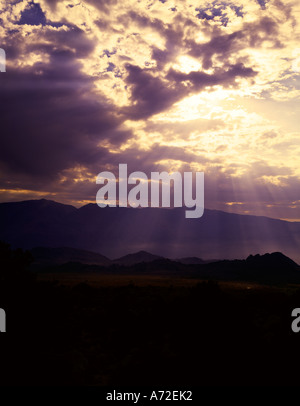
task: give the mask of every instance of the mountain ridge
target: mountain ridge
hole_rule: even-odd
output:
[[[121,257],[114,260],[112,262],[116,264],[128,266],[138,264],[136,263],[150,262],[154,261],[158,259],[166,259],[161,256],[156,255],[148,252],[144,250],[142,250],[135,253],[131,253]]]
[[[85,264],[77,262],[71,261],[64,263],[49,264],[41,267],[35,266],[32,270],[38,272],[44,272],[57,275],[69,273],[74,274],[88,275],[93,274],[115,276],[119,275],[141,276],[151,276],[160,277],[207,280],[222,281],[226,281],[253,282],[265,284],[300,284],[300,266],[282,253],[277,252],[261,255],[257,254],[242,260],[225,260],[201,264],[186,264],[165,258],[156,259],[148,262],[141,262],[130,264],[119,264],[112,261],[107,265]]]
[[[219,260],[223,259],[246,258],[249,254],[280,251],[298,262],[300,261],[300,223],[294,223],[262,216],[243,215],[207,209],[202,217],[198,219],[186,219],[184,215],[184,208],[165,209],[161,208],[100,208],[95,204],[90,203],[79,208],[47,200],[43,199],[9,203],[0,203],[0,239],[7,241],[13,246],[29,249],[39,246],[50,247],[68,247],[100,253],[109,258],[120,258],[131,252],[145,251],[152,252],[159,256],[170,258],[198,257],[205,261],[212,258]]]
[[[111,265],[112,261],[106,257],[100,254],[89,251],[76,249],[69,247],[36,247],[30,250],[30,252],[35,260],[33,264],[35,268],[46,266],[55,265],[61,265],[68,262],[78,262],[89,265],[95,265],[106,266]]]

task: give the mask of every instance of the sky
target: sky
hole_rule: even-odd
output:
[[[94,203],[99,187],[96,183],[97,174],[105,169],[117,174],[119,163],[127,163],[129,172],[143,171],[149,176],[152,171],[203,171],[205,176],[205,208],[300,221],[300,103],[300,2],[273,0],[208,1],[180,0],[42,0],[38,1],[0,0],[0,47],[6,51],[6,73],[0,73],[0,202],[46,198],[77,206]]]

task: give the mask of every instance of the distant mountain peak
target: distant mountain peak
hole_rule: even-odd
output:
[[[140,250],[139,252],[133,253],[128,254],[113,261],[116,263],[122,265],[132,265],[143,262],[151,262],[160,259],[162,259],[162,257],[148,252],[144,250]]]
[[[204,264],[206,261],[198,257],[186,257],[182,258],[178,258],[174,260],[177,262],[179,262],[183,264],[194,264],[192,265],[200,264]]]
[[[295,268],[299,267],[299,265],[281,252],[275,252],[271,253],[266,253],[261,255],[259,254],[253,255],[249,255],[246,260],[246,262],[250,263],[252,262],[266,264],[272,264],[273,267],[282,267],[283,265],[287,265],[290,267],[295,267]]]

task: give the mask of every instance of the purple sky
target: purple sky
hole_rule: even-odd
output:
[[[94,202],[98,188],[95,181],[98,173],[105,169],[117,173],[118,163],[127,163],[130,171],[144,171],[149,177],[151,171],[203,171],[205,175],[205,207],[210,208],[300,221],[299,110],[300,84],[299,77],[300,65],[299,30],[300,6],[294,2],[268,1],[168,1],[67,0],[15,1],[0,2],[0,47],[6,51],[7,61],[6,73],[0,73],[1,138],[0,145],[0,201],[13,201],[45,197],[54,200],[79,206],[88,202]]]

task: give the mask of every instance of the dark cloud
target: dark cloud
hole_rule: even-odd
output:
[[[0,169],[5,175],[0,178],[2,188],[41,190],[61,190],[58,180],[62,173],[76,166],[80,167],[93,168],[92,173],[97,173],[99,167],[109,161],[107,149],[100,146],[104,143],[117,146],[132,136],[131,132],[122,128],[122,119],[117,107],[110,102],[94,88],[94,78],[81,72],[82,64],[77,61],[88,57],[95,47],[95,42],[87,37],[80,28],[65,22],[66,30],[54,30],[47,27],[48,22],[39,4],[29,3],[20,20],[14,33],[4,39],[8,57],[11,62],[23,55],[30,58],[32,51],[44,55],[44,59],[50,62],[39,62],[21,69],[10,67],[1,84],[0,103],[2,107],[0,113],[1,127],[0,154]],[[25,43],[21,31],[21,24],[44,25],[33,42],[29,36]],[[107,70],[112,70],[114,66],[110,64]],[[72,172],[68,175],[72,178]]]
[[[117,51],[115,49],[111,51],[105,49],[103,52],[103,56],[107,56],[109,58],[115,54],[116,54]]]
[[[76,41],[76,34],[72,41],[66,37],[66,41],[77,46],[76,52],[61,50],[53,48],[52,52],[47,48],[50,64],[39,63],[21,70],[10,68],[1,86],[0,101],[1,108],[0,113],[1,130],[0,151],[0,164],[10,175],[10,185],[22,187],[23,180],[30,177],[32,184],[56,179],[59,173],[65,169],[78,165],[90,166],[99,163],[107,151],[101,148],[101,143],[108,139],[111,144],[117,145],[133,135],[129,132],[121,129],[122,120],[118,114],[117,108],[99,94],[95,95],[93,79],[81,72],[81,66],[77,61],[77,55],[85,55],[84,46]]]
[[[144,119],[165,110],[182,98],[192,93],[197,92],[204,88],[219,85],[227,86],[235,83],[236,78],[241,77],[247,78],[254,77],[257,73],[251,68],[246,67],[241,63],[229,66],[227,70],[219,69],[215,69],[215,74],[209,74],[199,71],[193,71],[187,74],[171,69],[168,72],[164,80],[159,77],[154,75],[151,69],[145,69],[129,64],[126,67],[128,74],[125,80],[131,91],[131,99],[132,105],[123,109],[123,113],[128,115],[132,119]]]
[[[275,1],[273,3],[275,7],[282,12],[283,16],[281,16],[281,19],[284,15],[286,21],[288,20],[292,21],[292,25],[295,26],[297,25],[297,20],[292,10],[293,3],[284,3],[280,0],[273,0]]]
[[[108,139],[112,142],[124,141],[123,134],[114,131],[118,126],[118,121],[115,115],[111,111],[111,107],[87,94],[91,89],[91,82],[76,72],[76,68],[65,64],[66,71],[60,75],[57,71],[37,65],[34,71],[17,72],[11,71],[7,76],[5,88],[1,92],[1,119],[3,135],[1,139],[1,161],[21,172],[29,173],[33,176],[55,176],[61,169],[70,167],[76,162],[83,164],[87,164],[96,159],[100,151],[96,146],[102,139]]]
[[[217,70],[211,75],[200,72],[192,72],[188,75],[171,70],[164,78],[160,73],[167,63],[173,61],[183,47],[190,49],[190,56],[202,59],[204,69],[212,68],[212,56],[217,55],[222,56],[224,66],[235,51],[245,46],[243,30],[228,35],[220,34],[218,30],[213,31],[212,38],[207,44],[198,44],[185,38],[185,27],[194,25],[189,21],[183,21],[180,16],[175,19],[173,25],[164,24],[161,20],[148,18],[150,17],[131,11],[122,18],[128,25],[132,22],[143,28],[148,27],[156,31],[166,39],[165,50],[152,46],[152,57],[156,62],[156,69],[145,69],[129,64],[126,67],[128,74],[125,83],[130,87],[132,107],[124,109],[124,112],[134,119],[140,119],[149,117],[166,109],[183,97],[202,88],[219,84],[226,86],[233,83],[236,77],[253,77],[257,73],[251,68],[246,68],[240,61],[234,66],[227,66],[227,69]],[[269,23],[264,29],[268,29]]]
[[[283,46],[281,42],[280,42],[278,38],[279,30],[279,26],[277,21],[267,16],[263,16],[258,22],[252,23],[248,23],[244,25],[244,33],[246,37],[248,45],[253,48],[258,48],[262,46],[266,41],[272,43],[274,48],[279,48]]]
[[[235,52],[242,47],[241,41],[244,37],[243,31],[239,31],[229,34],[225,34],[213,36],[209,42],[202,44],[198,44],[190,40],[187,44],[190,49],[190,55],[196,58],[200,58],[202,61],[204,69],[208,69],[212,67],[212,57],[215,55],[221,55],[224,62]]]
[[[166,82],[159,78],[154,76],[151,72],[151,70],[145,69],[144,70],[137,66],[127,64],[126,67],[128,73],[126,80],[127,85],[130,86],[131,92],[131,98],[132,106],[123,110],[123,112],[133,119],[143,119],[160,112],[166,109],[181,98],[183,90],[183,88],[180,84],[176,87],[172,87]]]
[[[179,16],[173,20],[173,24],[167,24],[157,18],[151,18],[146,15],[138,13],[132,10],[121,17],[120,20],[124,25],[126,27],[131,27],[135,23],[141,31],[146,28],[150,28],[158,33],[161,37],[165,39],[165,49],[162,50],[155,46],[152,47],[152,59],[157,62],[157,68],[160,70],[169,62],[176,57],[179,51],[185,45],[184,36],[184,26],[193,25],[191,21],[187,19],[182,20],[180,16]]]
[[[30,2],[27,8],[22,12],[21,17],[18,23],[19,24],[24,25],[22,24],[35,25],[46,25],[46,19],[45,15],[40,6],[40,4],[36,3]]]
[[[237,6],[232,3],[228,2],[220,2],[215,0],[207,7],[196,8],[197,13],[196,17],[202,20],[213,20],[217,18],[223,26],[227,26],[229,19],[228,14],[226,10],[228,7],[235,12],[235,15],[239,17],[243,17],[244,13],[243,12],[243,6]]]
[[[153,47],[152,55],[152,59],[156,61],[158,69],[160,69],[164,67],[171,59],[172,58],[172,54],[167,50],[162,50],[156,47]]]
[[[133,10],[130,10],[129,12],[121,16],[120,15],[119,21],[127,28],[132,28],[133,23],[134,24],[138,26],[138,27],[142,29],[149,28],[156,31],[162,35],[166,37],[168,30],[170,27],[161,20],[157,18],[150,18],[148,15],[139,13]]]
[[[186,82],[186,88],[193,92],[196,92],[208,86],[222,85],[226,87],[229,85],[234,84],[236,78],[241,77],[247,78],[254,77],[257,73],[251,68],[246,67],[241,63],[237,63],[239,64],[231,65],[227,70],[219,69],[215,69],[215,72],[212,74],[208,74],[203,72],[197,71],[193,71],[187,74],[180,72],[171,69],[167,75],[168,79],[177,82]]]
[[[199,58],[202,62],[204,69],[210,69],[213,65],[213,57],[216,56],[221,63],[226,64],[227,60],[235,53],[248,47],[257,48],[261,47],[266,41],[273,43],[273,48],[279,48],[283,46],[278,39],[278,22],[267,16],[264,16],[259,20],[252,23],[245,23],[242,29],[229,34],[223,34],[217,29],[212,31],[211,39],[205,43],[199,44],[191,40],[186,40],[186,45],[189,50],[189,53],[192,57]]]
[[[90,53],[95,49],[96,43],[95,41],[89,39],[81,29],[76,26],[69,26],[67,30],[61,30],[57,31],[51,30],[46,31],[44,35],[41,33],[41,39],[45,39],[47,43],[50,43],[51,49],[66,50],[70,51],[70,59],[74,57],[82,59],[88,57]],[[39,49],[43,49],[43,44],[38,44]]]
[[[268,2],[268,0],[256,0],[258,4],[259,4],[262,9],[266,9],[266,5]]]

